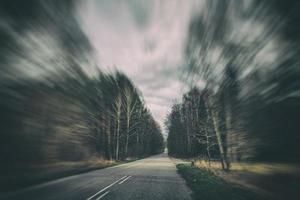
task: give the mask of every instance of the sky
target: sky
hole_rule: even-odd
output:
[[[157,122],[163,127],[164,120],[173,102],[181,98],[182,94],[188,90],[182,79],[182,66],[185,65],[185,57],[184,53],[186,46],[186,40],[188,32],[188,27],[193,14],[199,6],[199,1],[189,1],[189,3],[180,0],[164,1],[149,1],[131,0],[127,1],[107,0],[90,0],[81,5],[79,11],[82,28],[89,39],[95,51],[95,56],[99,67],[105,71],[110,71],[119,70],[125,73],[141,91],[147,105]]]
[[[217,86],[221,82],[224,69],[229,63],[235,65],[239,72],[239,81],[242,86],[241,96],[256,93],[256,86],[247,82],[252,75],[264,77],[273,72],[279,66],[287,60],[296,55],[299,44],[287,39],[287,35],[291,35],[291,29],[284,28],[286,21],[268,5],[260,4],[253,0],[234,0],[230,1],[208,0],[91,0],[79,2],[75,19],[69,10],[58,15],[57,10],[51,3],[43,5],[43,14],[37,12],[38,20],[32,25],[30,15],[23,21],[13,14],[8,20],[1,20],[0,26],[7,36],[15,42],[15,49],[3,45],[2,50],[6,56],[6,72],[1,74],[1,78],[16,80],[26,78],[44,79],[51,77],[59,78],[58,72],[65,68],[69,55],[65,53],[71,51],[73,46],[77,46],[81,56],[75,55],[76,51],[73,52],[76,61],[84,70],[89,75],[97,74],[93,67],[94,63],[104,71],[111,72],[118,70],[126,74],[142,93],[148,107],[156,120],[163,127],[164,121],[174,101],[179,102],[183,94],[188,91],[188,84],[195,85],[200,88],[212,82]],[[30,6],[28,11],[21,9],[26,15],[31,11]],[[209,72],[209,78],[201,77]],[[188,78],[185,73],[190,70]],[[84,56],[82,49],[87,50]],[[188,50],[189,54],[184,53]],[[92,45],[91,49],[88,43]]]
[[[102,70],[111,72],[119,70],[125,73],[141,91],[148,107],[156,120],[163,127],[164,121],[174,101],[179,102],[183,94],[188,91],[188,82],[200,88],[206,84],[201,77],[188,77],[189,81],[185,80],[184,72],[191,66],[200,71],[192,72],[196,74],[205,74],[205,66],[210,66],[210,72],[213,82],[220,82],[226,65],[232,60],[238,66],[241,80],[259,71],[262,77],[270,73],[291,54],[286,53],[294,49],[293,44],[285,40],[280,32],[283,22],[279,15],[271,12],[268,6],[249,0],[226,1],[198,0],[150,0],[91,0],[82,2],[78,8],[78,19],[83,30],[95,51],[95,57],[97,64]],[[251,92],[251,85],[245,80],[242,94],[247,94]],[[201,33],[188,34],[192,25],[198,26],[197,31],[201,30]],[[194,36],[196,40],[201,38],[201,42],[191,42]],[[187,58],[186,53],[187,48],[192,50]],[[195,60],[194,64],[189,64],[189,60]]]

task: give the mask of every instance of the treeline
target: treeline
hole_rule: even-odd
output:
[[[214,94],[206,88],[206,89],[201,90],[195,87],[182,97],[182,103],[178,103],[173,105],[165,123],[168,130],[168,138],[167,142],[169,153],[170,155],[182,157],[198,157],[207,160],[208,162],[217,160],[221,162],[223,169],[230,169],[230,162],[234,162],[253,158],[253,149],[251,149],[251,140],[248,138],[243,129],[236,120],[240,116],[236,112],[232,115],[233,112],[232,107],[224,106],[224,97],[219,94]],[[236,103],[234,106],[235,110],[238,109]]]
[[[73,77],[68,76],[64,79],[50,85],[40,81],[33,81],[17,83],[2,88],[0,93],[1,129],[0,162],[4,165],[12,167],[17,165],[47,163],[63,161],[76,161],[85,160],[95,157],[118,160],[130,157],[138,158],[158,153],[163,150],[163,139],[160,128],[145,105],[140,93],[127,77],[123,73],[107,74],[100,73],[97,78],[89,78],[78,69],[76,76],[73,72]]]
[[[298,138],[296,127],[296,111],[300,108],[293,103],[290,108],[286,107],[282,107],[283,102],[277,104],[277,108],[272,105],[259,104],[255,98],[244,101],[237,98],[237,82],[227,80],[223,87],[215,93],[207,88],[201,89],[194,87],[188,92],[183,95],[182,102],[174,104],[165,122],[168,132],[167,146],[170,155],[181,157],[197,157],[205,160],[209,162],[214,161],[220,161],[222,165],[223,169],[229,169],[231,162],[251,161],[276,162],[298,162],[299,147],[294,143]],[[290,113],[285,119],[281,117],[283,112]]]
[[[76,17],[76,1],[44,1],[31,0],[25,3],[10,1],[1,2],[1,21],[4,25],[0,27],[1,35],[0,40],[2,44],[0,48],[0,71],[0,158],[1,168],[6,168],[11,172],[15,167],[24,172],[24,167],[36,166],[68,161],[86,161],[91,159],[122,160],[131,157],[138,158],[161,152],[163,148],[163,139],[160,128],[145,105],[142,95],[127,77],[120,72],[108,74],[100,72],[93,58],[93,49],[85,35],[81,29]]]
[[[207,159],[216,159],[221,161],[223,168],[229,168],[231,162],[242,161],[283,162],[299,162],[300,155],[299,140],[299,117],[300,109],[299,82],[300,78],[299,67],[299,48],[294,48],[299,38],[299,34],[293,34],[293,38],[287,33],[289,30],[282,28],[289,23],[294,23],[295,19],[292,14],[286,19],[287,24],[283,23],[275,26],[267,21],[271,7],[266,8],[264,4],[255,1],[246,9],[242,8],[243,4],[232,4],[228,1],[211,3],[207,0],[207,12],[203,11],[201,15],[194,18],[190,24],[186,50],[187,68],[187,83],[196,86],[183,96],[182,102],[173,106],[166,122],[169,133],[168,141],[169,153],[173,155],[189,157],[198,156]],[[237,35],[228,38],[232,30],[239,32],[238,28],[233,29],[235,23],[241,19],[244,23],[255,22],[265,25],[261,34],[257,36],[247,32],[242,34],[244,40],[240,40]],[[272,53],[268,54],[270,45],[275,43],[287,45],[272,48]],[[263,11],[256,15],[250,14],[259,9]],[[268,31],[277,28],[271,33],[277,37],[270,37]],[[281,9],[275,2],[269,5],[274,5],[277,9]],[[293,3],[289,3],[286,8],[292,8]],[[246,40],[251,38],[251,43]],[[269,59],[270,54],[274,57]]]

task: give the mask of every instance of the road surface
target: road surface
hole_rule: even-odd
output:
[[[4,196],[0,197],[0,199],[19,200],[29,199],[32,200],[85,200],[191,200],[190,191],[185,184],[184,180],[177,174],[175,165],[165,153],[129,163],[100,170],[97,170],[86,173],[63,178],[26,189]]]

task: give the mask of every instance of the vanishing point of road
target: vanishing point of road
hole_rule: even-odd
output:
[[[164,153],[144,159],[104,169],[97,170],[52,181],[15,192],[15,193],[0,197],[1,199],[20,200],[28,199],[33,200],[117,200],[191,200],[190,191],[185,184],[184,180],[177,174],[175,165],[167,155]]]

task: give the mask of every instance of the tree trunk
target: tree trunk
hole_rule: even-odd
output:
[[[225,115],[226,133],[226,141],[225,139],[226,145],[225,143],[226,150],[225,155],[227,159],[226,166],[227,164],[227,169],[231,168],[230,167],[230,161],[234,160],[233,159],[233,155],[232,134],[232,122],[231,109],[229,105],[225,105]]]
[[[125,157],[129,156],[128,155],[128,150],[129,136],[129,132],[130,120],[130,116],[128,112],[127,117],[127,129],[126,133],[127,131],[126,136],[125,151]]]
[[[209,165],[210,166],[211,165],[211,161],[210,148],[210,143],[208,134],[207,130],[205,130],[206,142],[206,149]]]
[[[121,109],[121,98],[119,95],[116,99],[115,105],[116,119],[117,126],[116,133],[116,142],[115,159],[118,160],[119,160],[119,146],[120,130],[120,125]]]
[[[107,149],[108,159],[111,160],[112,160],[111,147],[111,140],[110,125],[110,119],[108,119],[107,132]]]
[[[186,135],[187,139],[187,144],[186,155],[189,156],[190,154],[190,145],[191,147],[190,142],[190,128],[188,122],[187,124],[187,128],[186,126],[187,130],[187,137]]]
[[[115,155],[117,161],[118,159],[119,161],[119,136],[120,126],[120,122],[118,118],[117,122],[117,126],[116,141],[116,157]]]
[[[212,109],[211,108],[211,113],[214,129],[216,136],[219,150],[220,154],[221,160],[222,169],[226,169],[226,162],[224,148],[222,142],[221,133],[219,129],[220,125],[219,127],[219,121],[217,113]]]
[[[139,151],[139,135],[137,131],[136,138],[136,150],[135,155],[140,156],[138,155]]]
[[[208,158],[209,166],[211,166],[211,162],[210,147],[210,143],[208,130],[207,130],[210,123],[210,120],[209,115],[210,115],[207,105],[206,108],[206,116],[207,114],[206,121],[206,126],[204,128],[206,140],[206,149]]]

